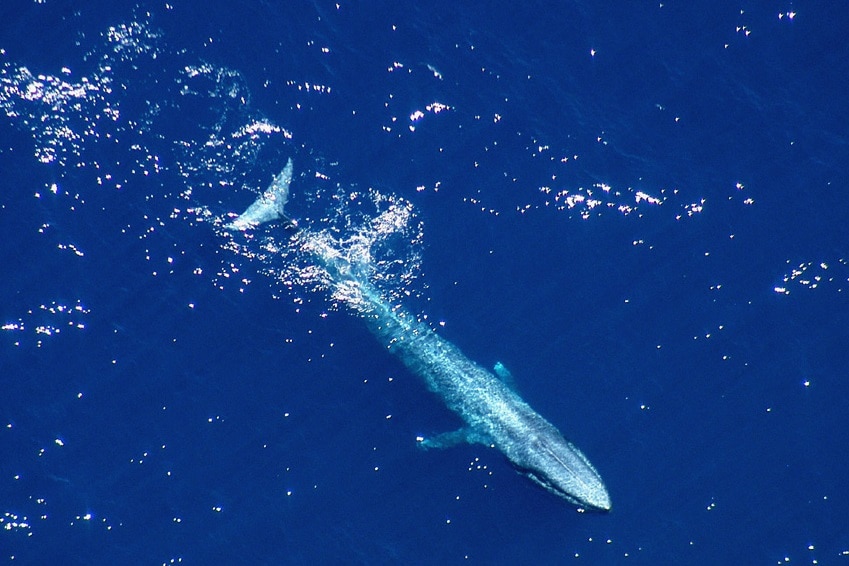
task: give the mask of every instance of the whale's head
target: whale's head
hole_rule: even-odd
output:
[[[525,437],[520,450],[511,450],[508,457],[520,472],[548,491],[583,509],[594,511],[608,512],[612,506],[610,496],[599,474],[584,455],[573,445],[569,442],[548,422],[538,423],[534,431]]]

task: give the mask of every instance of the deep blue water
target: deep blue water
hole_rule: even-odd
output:
[[[327,563],[841,564],[849,562],[849,304],[848,166],[849,162],[849,8],[824,2],[754,6],[726,2],[610,3],[278,3],[64,3],[4,2],[0,10],[0,298],[0,558],[20,564]],[[422,266],[406,308],[427,314],[444,336],[485,367],[501,360],[513,373],[522,396],[587,454],[602,475],[614,500],[611,514],[581,513],[514,472],[498,452],[477,445],[423,453],[414,437],[451,430],[461,423],[370,336],[359,320],[318,293],[273,279],[276,264],[235,253],[211,219],[244,208],[290,155],[296,166],[291,214],[321,224],[319,188],[373,189],[411,202],[424,231],[420,244],[400,243],[397,253],[418,252]]]

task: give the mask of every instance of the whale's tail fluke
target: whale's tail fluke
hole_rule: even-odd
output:
[[[294,226],[295,222],[287,217],[284,208],[289,198],[289,189],[293,174],[293,165],[291,157],[284,168],[272,181],[266,190],[240,215],[232,222],[224,226],[226,230],[243,231],[253,229],[265,223],[279,220],[283,220]]]

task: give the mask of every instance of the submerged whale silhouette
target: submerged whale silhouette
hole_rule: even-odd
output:
[[[495,374],[469,359],[455,346],[407,311],[384,300],[379,290],[367,279],[358,275],[349,262],[333,247],[317,242],[309,248],[315,259],[326,271],[334,285],[344,285],[353,298],[348,301],[348,306],[362,317],[375,337],[403,362],[409,370],[423,379],[429,390],[441,397],[447,407],[459,415],[467,425],[462,429],[442,434],[430,439],[417,438],[423,448],[449,447],[464,442],[484,444],[499,449],[518,471],[552,493],[583,509],[601,511],[611,510],[611,499],[599,474],[582,452],[563,437],[557,429],[529,406],[512,387],[512,378],[502,364],[496,364]],[[292,160],[289,159],[283,171],[277,175],[264,193],[240,215],[224,228],[233,231],[249,230],[271,221],[284,220],[292,224],[284,210],[292,177]]]

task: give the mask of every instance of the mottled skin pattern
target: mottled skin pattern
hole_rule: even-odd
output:
[[[365,321],[372,333],[415,374],[424,380],[429,390],[440,397],[450,409],[459,415],[467,425],[464,429],[423,441],[423,447],[443,447],[464,441],[485,444],[499,449],[515,467],[547,490],[584,509],[606,511],[611,508],[610,497],[598,473],[583,454],[560,434],[558,430],[535,411],[510,387],[492,373],[469,359],[457,348],[400,306],[390,304],[366,278],[358,275],[347,260],[332,246],[306,229],[300,229],[296,238],[325,270],[334,293]],[[290,161],[269,187],[246,211],[226,227],[231,230],[248,230],[267,222],[286,218],[282,207],[287,203],[293,165]]]

